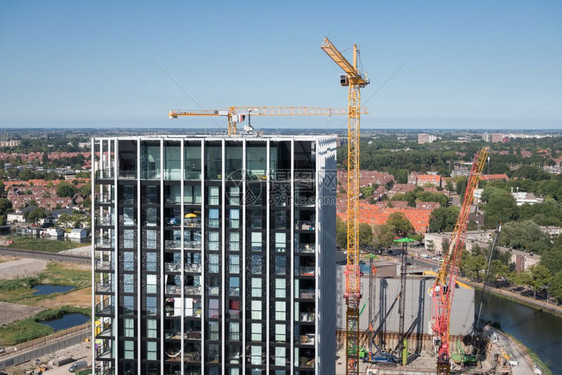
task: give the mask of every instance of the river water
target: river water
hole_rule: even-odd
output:
[[[487,296],[488,303],[483,306],[482,319],[492,321],[499,322],[501,326],[501,330],[512,335],[537,354],[541,359],[551,370],[553,374],[562,374],[562,318],[509,300],[492,295]],[[482,296],[482,292],[476,289],[475,294],[475,310],[477,313]]]

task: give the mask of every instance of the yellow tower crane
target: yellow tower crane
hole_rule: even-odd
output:
[[[236,107],[234,106],[223,109],[209,110],[169,110],[169,118],[176,118],[179,116],[226,116],[228,123],[228,135],[237,135],[237,124],[244,121],[248,117],[249,123],[251,116],[293,116],[316,115],[323,115],[327,116],[336,115],[344,115],[348,113],[347,108],[334,109],[330,108],[297,106],[289,107]],[[250,122],[245,130],[251,131],[252,129]],[[368,113],[364,109],[361,113]]]
[[[345,272],[346,282],[345,298],[347,307],[346,312],[346,374],[359,374],[359,307],[361,298],[360,283],[359,248],[359,178],[360,114],[361,110],[360,101],[360,89],[369,84],[369,80],[359,71],[357,66],[359,53],[357,45],[353,44],[353,65],[349,62],[326,36],[321,47],[328,55],[345,73],[340,76],[340,85],[349,86],[348,103],[348,163],[347,186],[347,263]]]

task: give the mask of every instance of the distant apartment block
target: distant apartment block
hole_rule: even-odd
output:
[[[336,136],[216,137],[156,136],[143,137],[97,138],[92,140],[93,191],[93,303],[93,361],[97,374],[206,374],[213,375],[272,374],[318,375],[335,373],[336,352],[335,205],[336,183]]]
[[[482,139],[486,142],[496,143],[500,143],[504,142],[504,134],[496,133],[491,134],[489,133],[485,133],[482,135]],[[509,140],[510,139],[507,139],[507,143]]]
[[[408,184],[418,186],[431,185],[437,187],[441,187],[442,179],[440,175],[434,174],[419,174],[415,171],[408,174]]]
[[[425,133],[422,133],[418,134],[418,144],[420,144],[431,143],[438,139],[437,138],[436,136]]]
[[[21,141],[19,140],[1,140],[0,143],[0,147],[16,147],[20,145]]]

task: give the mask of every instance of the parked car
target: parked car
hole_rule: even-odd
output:
[[[87,361],[77,361],[70,366],[68,371],[72,373],[76,372],[76,371],[84,369],[88,367]]]

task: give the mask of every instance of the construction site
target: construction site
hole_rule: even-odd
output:
[[[474,290],[458,281],[461,257],[464,246],[470,210],[489,151],[486,146],[475,155],[452,238],[442,262],[431,269],[420,267],[408,270],[408,244],[415,241],[404,233],[393,241],[399,248],[400,260],[389,264],[374,262],[375,255],[363,256],[359,249],[360,141],[361,89],[370,83],[365,73],[360,70],[359,49],[354,44],[352,62],[348,61],[326,37],[321,48],[344,71],[340,78],[340,85],[348,88],[347,205],[347,244],[345,263],[338,267],[337,292],[340,301],[345,298],[345,306],[337,304],[338,353],[336,372],[343,374],[425,374],[434,373],[447,375],[453,373],[496,374],[533,373],[532,364],[523,364],[513,372],[511,367],[519,365],[519,361],[512,360],[495,333],[480,323],[482,302],[475,315]],[[499,226],[490,251],[491,257],[501,226]]]

